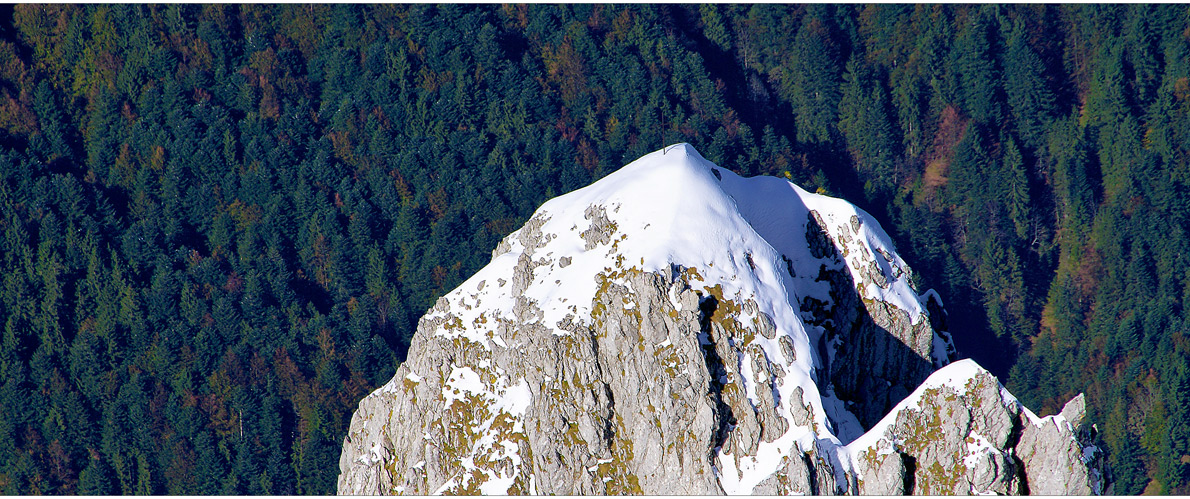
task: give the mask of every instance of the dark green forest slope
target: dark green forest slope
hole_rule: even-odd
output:
[[[1121,493],[1190,493],[1190,233],[1190,8],[1184,5],[870,6],[682,6],[16,5],[0,9],[0,493],[295,494],[334,492],[342,438],[352,411],[363,395],[388,380],[403,357],[418,316],[439,296],[483,265],[497,242],[549,198],[582,186],[647,152],[673,142],[690,141],[710,160],[745,175],[780,175],[856,202],[880,219],[923,282],[943,294],[960,352],[990,367],[1030,406],[1050,414],[1077,392],[1086,392]]]

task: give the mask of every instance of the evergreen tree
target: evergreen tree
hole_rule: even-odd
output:
[[[1003,159],[1003,169],[1007,183],[1007,195],[1005,200],[1012,222],[1016,237],[1021,240],[1028,242],[1031,218],[1030,205],[1029,183],[1022,155],[1014,140],[1010,139],[1005,143]]]
[[[1013,120],[1023,141],[1031,148],[1037,148],[1041,146],[1051,115],[1054,97],[1045,78],[1045,66],[1027,41],[1024,21],[1018,19],[1013,25],[1007,39],[1003,65],[1004,69],[1004,89]]]
[[[993,30],[982,12],[974,12],[957,35],[953,52],[953,68],[957,72],[956,93],[963,108],[974,120],[986,122],[996,122],[1001,118],[998,106],[1002,87],[1000,69],[996,61]]]
[[[113,491],[111,480],[110,480],[113,475],[111,468],[98,458],[93,458],[89,464],[83,470],[79,475],[78,493],[81,495],[110,495]]]
[[[699,9],[702,23],[704,27],[704,34],[708,40],[724,51],[729,51],[731,47],[730,35],[718,11],[718,7],[714,4],[700,4]]]
[[[840,98],[836,58],[838,54],[833,42],[827,20],[812,16],[807,16],[798,31],[794,41],[793,60],[784,88],[794,110],[798,141],[816,144],[826,144],[831,142],[834,136],[831,124],[835,122]]]

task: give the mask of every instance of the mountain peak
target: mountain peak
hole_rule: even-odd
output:
[[[871,431],[902,432],[886,438],[893,443],[927,415],[904,410],[906,396],[952,360],[954,351],[936,292],[917,293],[910,272],[875,219],[847,202],[807,192],[785,180],[769,177],[743,178],[706,160],[689,144],[676,144],[642,157],[589,186],[547,201],[522,227],[502,240],[488,265],[441,299],[420,321],[407,358],[390,383],[361,402],[344,445],[340,492],[363,493],[706,493],[879,491],[885,458],[860,460],[847,444],[871,447]],[[980,490],[1010,491],[1014,474],[1003,483],[968,482]],[[972,374],[969,362],[938,373]],[[985,465],[971,464],[971,472],[988,473]],[[892,412],[897,423],[883,423]]]

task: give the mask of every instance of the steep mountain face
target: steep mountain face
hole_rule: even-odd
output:
[[[707,161],[688,145],[680,144],[647,155],[590,186],[549,201],[495,249],[491,263],[443,298],[422,318],[405,362],[390,382],[363,400],[353,418],[340,461],[340,494],[436,493],[689,494],[736,493],[1092,493],[1101,489],[1095,449],[1081,444],[1081,396],[1057,417],[1037,418],[972,361],[956,362],[940,298],[932,291],[919,293],[887,236],[870,216],[845,201],[809,193],[784,180],[770,177],[742,178]]]

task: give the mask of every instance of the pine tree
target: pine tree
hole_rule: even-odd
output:
[[[110,495],[114,492],[111,480],[113,472],[100,457],[93,456],[90,462],[82,471],[79,475],[78,493],[81,495]]]
[[[731,51],[731,46],[730,35],[721,18],[718,11],[718,7],[714,4],[699,4],[699,11],[704,30],[704,34],[708,40],[724,51]]]
[[[973,120],[996,123],[1000,118],[999,108],[1001,83],[1001,73],[995,59],[992,30],[982,12],[973,13],[966,24],[961,28],[952,51],[953,65],[958,77],[956,90],[964,111],[968,113]]]
[[[1004,88],[1006,99],[1012,114],[1013,122],[1019,131],[1022,139],[1029,147],[1036,148],[1042,145],[1052,109],[1054,97],[1044,76],[1045,68],[1041,60],[1025,39],[1025,26],[1023,21],[1018,19],[1014,24],[1006,42],[1006,51],[1004,55]]]
[[[1002,161],[1002,170],[1008,183],[1007,194],[1005,201],[1017,238],[1022,241],[1027,241],[1031,215],[1030,208],[1029,182],[1022,155],[1014,140],[1010,139],[1005,143]]]
[[[39,134],[33,136],[31,143],[37,153],[46,160],[62,159],[70,157],[71,151],[68,142],[68,132],[67,123],[62,122],[67,118],[60,109],[57,99],[48,80],[41,80],[37,86],[34,95],[34,104],[33,108],[37,115],[39,124]]]
[[[836,58],[837,54],[827,21],[808,15],[798,30],[793,51],[794,61],[784,88],[794,109],[798,141],[814,144],[826,144],[833,140],[833,130],[840,99]]]
[[[887,112],[888,98],[882,85],[863,66],[855,54],[847,63],[843,78],[844,82],[839,108],[839,129],[846,141],[856,163],[857,168],[868,181],[868,199],[874,199],[878,196],[887,196],[895,189],[897,180],[897,146],[899,142],[895,135],[892,117]]]

